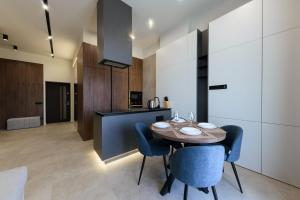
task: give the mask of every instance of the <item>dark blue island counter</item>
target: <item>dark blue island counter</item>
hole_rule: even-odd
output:
[[[167,120],[171,118],[171,109],[146,109],[140,108],[142,109],[134,109],[123,111],[105,113],[101,112],[96,112],[94,118],[94,148],[97,153],[103,162],[108,162],[127,155],[133,152],[137,149],[137,143],[135,135],[135,130],[134,125],[138,122],[143,122],[148,125],[149,125],[157,121]]]

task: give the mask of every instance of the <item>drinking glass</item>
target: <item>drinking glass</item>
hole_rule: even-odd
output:
[[[189,120],[192,125],[195,119],[194,113],[192,112],[190,112],[189,116]]]
[[[175,111],[174,116],[174,120],[177,121],[179,120],[179,116],[178,111]]]

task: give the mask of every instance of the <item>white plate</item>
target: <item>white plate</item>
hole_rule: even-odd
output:
[[[186,135],[189,135],[194,136],[202,134],[202,133],[199,129],[191,127],[184,127],[180,129],[180,132]]]
[[[157,122],[153,124],[154,127],[163,129],[171,127],[170,126],[170,124],[165,122]]]
[[[199,123],[198,126],[199,127],[206,129],[213,129],[217,128],[217,126],[211,123]]]
[[[173,122],[179,123],[183,123],[187,121],[186,120],[182,118],[178,118],[178,119],[173,118],[172,121]]]

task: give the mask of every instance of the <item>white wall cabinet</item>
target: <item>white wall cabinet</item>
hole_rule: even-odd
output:
[[[241,157],[237,164],[247,168],[261,173],[261,92],[262,60],[262,0],[254,0],[243,6],[210,23],[209,28],[209,86],[227,84],[227,89],[221,90],[209,90],[209,117],[210,121],[219,125],[234,124],[243,128],[244,133]]]
[[[264,32],[264,36],[265,36],[283,31],[300,26],[300,1],[298,0],[263,0],[263,8],[264,8],[263,12],[264,28],[263,26]]]
[[[299,104],[300,100],[300,27],[299,28],[277,34],[264,38],[264,49],[263,68],[264,72],[263,75],[263,104],[262,109],[263,122],[296,126],[300,126],[300,108]]]
[[[210,24],[209,84],[228,84],[228,90],[209,91],[209,111],[210,121],[218,125],[233,124],[240,126],[244,129],[244,135],[242,147],[241,159],[237,164],[262,173],[266,175],[290,184],[300,187],[300,176],[298,172],[300,165],[300,159],[298,155],[300,151],[299,143],[300,139],[300,80],[299,76],[300,72],[300,0],[253,0],[247,4],[216,20]],[[258,101],[261,97],[262,102]]]
[[[241,154],[240,160],[236,163],[239,165],[249,169],[257,172],[261,172],[261,123],[259,122],[253,122],[237,120],[227,119],[222,118],[210,117],[209,120],[210,122],[215,124],[220,127],[226,125],[237,125],[243,128],[243,136]]]
[[[156,53],[156,92],[158,97],[162,99],[166,96],[168,96],[171,104],[172,109],[178,111],[181,116],[187,118],[189,112],[197,113],[197,109],[197,61],[197,30],[175,41],[160,49]]]
[[[254,0],[252,1],[237,9],[236,9],[212,22],[209,25],[210,34],[209,41],[209,51],[210,53],[222,50],[234,46],[259,39],[262,37],[262,0]]]
[[[228,89],[224,90],[211,90],[209,93],[209,116],[253,121],[261,121],[261,77],[262,67],[261,63],[262,57],[262,40],[258,40],[234,47],[215,53],[211,53],[209,57],[209,85],[218,85],[227,84]]]
[[[300,176],[298,171],[300,167],[300,160],[299,156],[300,148],[299,144],[300,138],[300,108],[299,104],[300,100],[300,81],[299,77],[300,71],[300,16],[299,12],[300,6],[300,1],[296,0],[264,0],[264,20],[263,59],[263,74],[262,123],[262,170],[263,174],[293,185],[300,187]]]
[[[300,175],[299,171],[300,167],[300,161],[299,156],[300,148],[299,144],[300,138],[300,127],[282,126],[283,125],[265,124],[263,122],[262,129],[263,134],[262,139],[262,170],[263,174],[299,187],[300,187]]]

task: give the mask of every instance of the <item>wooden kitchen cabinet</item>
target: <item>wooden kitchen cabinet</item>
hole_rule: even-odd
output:
[[[133,58],[132,62],[132,66],[129,67],[129,91],[142,91],[143,89],[143,59]]]
[[[112,100],[112,111],[118,111],[127,110],[128,108],[128,71],[129,69],[128,68],[124,69],[118,68],[112,68],[112,92],[111,96]]]

